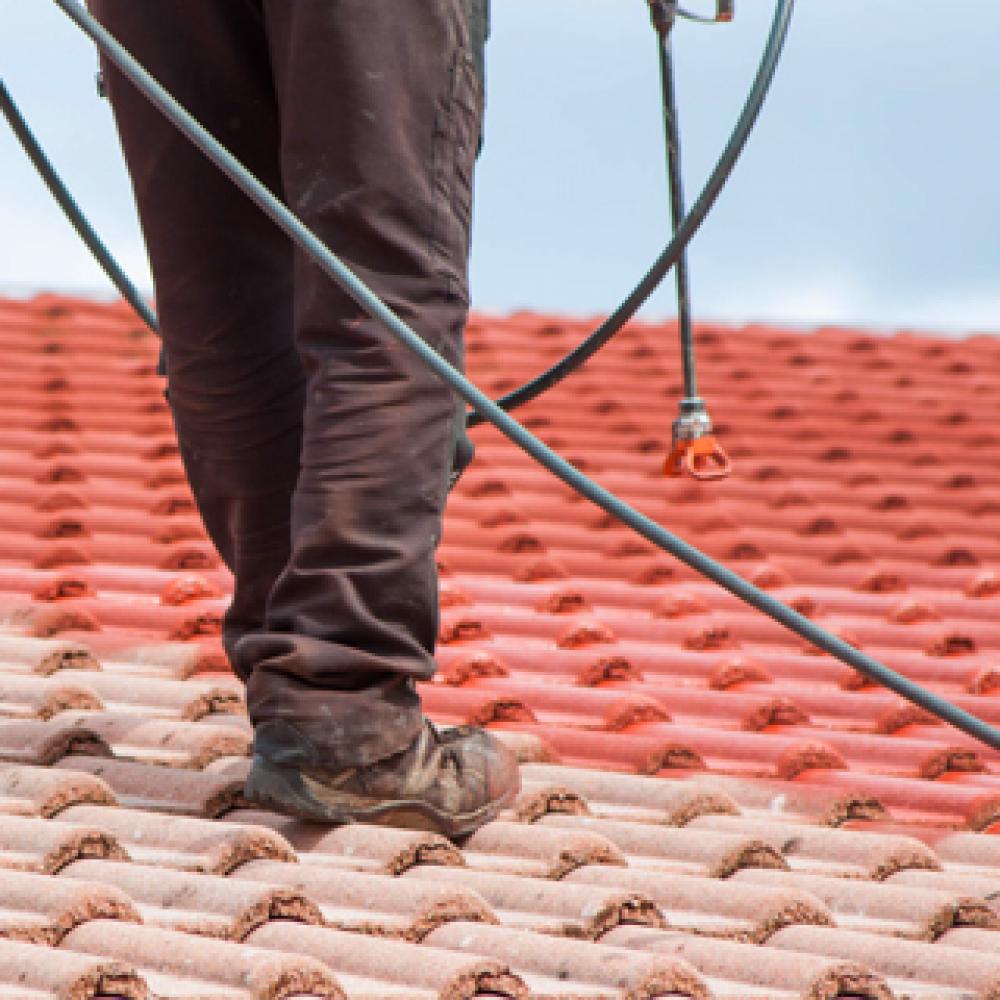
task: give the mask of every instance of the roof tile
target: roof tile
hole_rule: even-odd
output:
[[[465,865],[464,856],[454,844],[439,835],[425,832],[357,824],[335,827],[318,826],[278,814],[254,810],[235,810],[225,818],[234,823],[253,824],[272,830],[285,842],[300,852],[299,859],[302,863],[397,875],[417,865]],[[274,860],[296,860],[286,857]]]
[[[50,817],[72,805],[80,804],[115,805],[117,800],[111,788],[97,776],[89,774],[73,774],[49,768],[0,764],[0,813],[27,816]],[[94,758],[101,761],[105,758]]]
[[[98,732],[87,724],[85,720],[66,710],[48,720],[0,720],[0,762],[44,765],[53,763],[68,755],[79,754],[111,756],[111,749]]]
[[[412,869],[403,878],[459,887],[465,886],[481,895],[493,909],[503,926],[526,928],[537,932],[586,939],[600,939],[610,928],[623,924],[637,924],[656,927],[666,926],[666,920],[655,902],[641,889],[624,887],[614,881],[584,885],[571,885],[568,874],[560,881],[465,869],[447,869],[435,871],[425,867]]]
[[[533,833],[540,827],[559,827],[578,836],[596,835],[598,831],[620,850],[631,866],[666,872],[724,878],[744,867],[760,867],[786,869],[787,865],[780,852],[780,847],[773,847],[764,840],[741,832],[720,832],[707,828],[693,829],[697,821],[682,829],[657,825],[553,815],[544,818],[530,828]]]
[[[209,996],[223,996],[237,1000],[282,1000],[301,997],[344,1000],[344,994],[335,977],[325,965],[306,956],[282,954],[230,942],[146,926],[96,920],[78,927],[63,940],[61,955],[79,953],[112,957],[131,964],[139,971],[154,996],[182,1000],[197,1000]]]
[[[758,943],[763,942],[780,927],[798,923],[825,925],[834,923],[833,916],[821,900],[804,888],[786,880],[788,872],[778,870],[771,889],[756,884],[743,888],[733,879],[744,872],[759,872],[763,869],[743,869],[727,882],[632,867],[626,871],[589,865],[568,874],[563,882],[585,886],[600,886],[642,892],[662,909],[670,928]],[[643,922],[622,920],[621,924]]]
[[[70,669],[59,673],[55,678],[68,684],[78,684],[96,693],[108,711],[147,715],[151,717],[187,721],[199,721],[203,719],[216,722],[219,715],[245,714],[245,703],[241,684],[233,680],[220,679],[202,682],[190,680],[184,681],[132,676],[107,671],[85,672]]]
[[[90,826],[69,822],[55,822],[39,818],[8,815],[0,817],[0,868],[32,872],[56,873],[73,861],[85,858],[103,858],[127,860],[128,855],[115,836],[101,825]],[[59,816],[65,816],[74,809],[89,808],[74,806],[61,812]]]
[[[496,922],[497,918],[484,898],[476,892],[476,885],[464,879],[469,873],[463,869],[450,870],[440,867],[416,866],[401,874],[429,874],[427,881],[416,882],[371,872],[359,873],[345,869],[267,861],[254,861],[243,865],[230,876],[230,880],[247,880],[275,886],[285,886],[306,893],[317,905],[327,926],[337,929],[420,941],[439,925],[454,921]],[[447,877],[457,871],[461,874],[457,880]]]
[[[479,957],[469,958],[431,946],[417,945],[384,938],[368,938],[360,948],[357,935],[331,929],[290,924],[272,923],[261,928],[250,935],[249,942],[256,946],[319,959],[342,979],[349,976],[368,981],[368,988],[357,992],[379,995],[373,986],[378,983],[401,987],[424,991],[443,1000],[461,1000],[481,995],[506,997],[517,1000],[527,997],[527,989],[519,977],[511,972],[505,963]]]
[[[98,711],[105,707],[95,691],[80,683],[75,683],[64,676],[46,677],[10,675],[0,675],[0,717],[49,719],[60,712],[72,709]]]
[[[564,817],[548,816],[531,825],[498,821],[483,826],[463,843],[463,854],[470,868],[494,872],[558,879],[579,866],[591,864],[626,865],[625,856],[605,834],[603,824],[600,833],[584,829],[550,829],[547,825],[549,819],[560,819]]]
[[[15,941],[0,940],[0,989],[11,1000],[99,1000],[112,997],[127,1000],[148,1000],[147,984],[130,964],[102,957],[66,952]]]
[[[78,756],[63,758],[53,766],[67,772],[61,776],[63,781],[87,782],[83,774],[91,775],[114,794],[112,799],[129,808],[208,818],[219,817],[246,803],[242,796],[245,775],[220,774],[110,758]],[[60,772],[48,772],[56,778]]]
[[[755,888],[769,886],[775,889],[786,887],[813,894],[827,906],[834,915],[838,927],[930,941],[937,940],[953,927],[973,927],[997,931],[1000,927],[997,914],[986,899],[947,891],[943,885],[939,888],[905,888],[900,882],[883,885],[855,880],[798,873],[783,873],[781,879],[773,879],[767,871],[748,870],[736,873],[734,878]],[[1000,946],[1000,934],[994,938]]]
[[[594,987],[614,990],[611,995],[622,999],[650,1000],[659,996],[689,997],[693,1000],[708,1000],[712,996],[706,983],[686,961],[679,959],[651,959],[623,949],[600,944],[588,944],[568,939],[555,940],[524,931],[481,925],[452,924],[438,929],[428,939],[428,944],[465,953],[488,955],[510,964],[538,995],[586,996],[594,991]]]
[[[108,919],[140,922],[140,917],[129,896],[101,880],[71,882],[41,874],[23,873],[7,870],[2,874],[3,892],[0,902],[0,938],[19,940],[30,943],[56,945],[75,927],[89,920]]]
[[[58,670],[72,668],[97,671],[99,665],[87,647],[80,644],[56,640],[36,639],[24,636],[0,635],[0,670],[4,673],[36,673],[48,676]]]
[[[808,784],[738,778],[716,774],[704,774],[688,779],[689,783],[710,793],[727,796],[738,805],[738,811],[746,815],[759,815],[763,818],[799,823],[812,823],[825,826],[838,826],[850,820],[868,821],[887,818],[889,813],[879,799],[869,792],[849,788],[828,790]],[[815,773],[810,773],[810,781],[815,780]],[[848,775],[848,783],[854,778]]]
[[[833,961],[815,954],[789,955],[780,951],[746,944],[713,940],[677,932],[648,930],[644,928],[620,928],[608,934],[608,944],[656,954],[681,956],[707,979],[720,979],[777,991],[784,990],[791,996],[806,998],[829,996],[859,997],[868,1000],[893,1000],[894,995],[886,981],[863,964],[849,961]],[[781,935],[815,929],[796,926],[777,933]]]
[[[79,824],[93,824],[107,834],[118,839],[133,860],[140,863],[187,871],[199,871],[222,875],[227,874],[248,861],[267,859],[293,861],[297,858],[288,842],[271,830],[259,826],[175,816],[167,822],[158,814],[132,809],[76,805],[66,809],[55,817],[56,822],[44,825],[56,836],[64,824],[73,824],[69,829],[77,829]],[[112,853],[97,856],[113,857]]]
[[[272,919],[291,920],[306,923],[321,923],[323,918],[316,904],[300,890],[278,885],[267,886],[203,873],[169,870],[162,867],[102,860],[80,860],[61,870],[59,884],[73,885],[72,880],[85,880],[87,884],[115,887],[134,903],[143,924],[174,930],[237,941],[245,939],[253,930]]]
[[[937,854],[915,838],[810,826],[741,817],[733,823],[731,817],[705,816],[692,821],[687,830],[694,836],[726,831],[730,836],[754,836],[766,843],[787,860],[792,869],[839,876],[867,878],[880,881],[905,868],[938,869],[940,864]]]
[[[200,769],[214,759],[248,753],[250,743],[250,733],[228,726],[170,720],[150,719],[128,712],[67,712],[63,713],[68,725],[77,725],[95,733],[110,746],[114,756],[153,764]]]
[[[780,930],[768,943],[768,948],[826,956],[860,963],[874,970],[891,981],[918,982],[975,991],[975,996],[990,997],[1000,990],[1000,957],[963,948],[954,948],[940,943],[929,949],[918,942],[896,939],[889,948],[881,936],[840,929],[797,926]]]

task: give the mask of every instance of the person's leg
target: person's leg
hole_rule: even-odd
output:
[[[114,72],[107,73],[152,260],[164,329],[173,408],[189,477],[212,539],[236,574],[236,597],[226,621],[226,648],[245,681],[256,733],[255,758],[246,793],[256,801],[315,819],[421,823],[452,834],[467,832],[496,813],[517,790],[516,766],[511,756],[480,730],[439,734],[423,720],[411,681],[431,674],[437,610],[433,562],[460,409],[439,384],[352,306],[319,272],[296,259],[294,316],[288,242]],[[419,0],[412,8],[387,0],[299,0],[266,9],[271,51],[264,50],[260,0],[93,0],[107,24],[201,120],[275,191],[286,188],[290,205],[454,362],[461,362],[473,138],[477,133],[478,93],[465,39],[464,0]]]
[[[265,630],[242,638],[235,650],[237,666],[248,679],[248,704],[256,729],[256,750],[269,759],[346,767],[371,764],[408,747],[424,726],[413,680],[430,678],[438,623],[435,557],[461,407],[447,388],[301,254],[296,256],[295,333],[308,377],[301,474],[292,502],[292,558],[270,594]],[[468,35],[466,0],[264,0],[279,105],[283,184],[289,206],[422,336],[456,365],[462,362],[462,336],[468,308],[467,270],[473,167],[480,126],[481,92]]]
[[[235,577],[235,594],[224,624],[224,641],[229,650],[244,633],[262,627],[266,597],[289,555],[289,503],[299,471],[304,375],[292,332],[292,255],[289,242],[262,213],[109,64],[102,71],[118,124],[151,262],[168,369],[169,396],[186,471],[210,537]],[[281,191],[277,108],[260,0],[93,0],[90,6],[110,31],[212,132],[274,191]]]

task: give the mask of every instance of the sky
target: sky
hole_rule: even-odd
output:
[[[693,301],[697,318],[737,323],[764,321],[792,325],[847,324],[879,329],[917,328],[944,333],[1000,330],[1000,197],[995,180],[1000,149],[999,4],[994,0],[951,0],[946,5],[894,0],[798,0],[786,53],[759,125],[730,184],[691,249]],[[647,270],[669,236],[656,48],[644,0],[494,0],[494,34],[490,46],[487,139],[479,170],[472,275],[475,306],[495,313],[521,309],[589,316],[610,312]],[[151,283],[110,113],[95,91],[93,47],[49,0],[0,0],[0,74],[64,178],[109,246],[142,288]],[[726,141],[752,79],[773,12],[772,0],[737,0],[737,21],[727,26],[678,25],[674,40],[687,195],[692,202]],[[5,126],[0,125],[0,293],[22,295],[41,289],[109,295],[106,280],[60,215]],[[669,279],[646,309],[649,319],[671,315],[675,307]],[[690,7],[705,10],[709,0],[687,0]]]

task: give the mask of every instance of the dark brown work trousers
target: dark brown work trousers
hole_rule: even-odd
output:
[[[432,676],[438,619],[436,554],[461,408],[444,384],[366,315],[112,68],[104,67],[151,262],[166,354],[169,397],[186,471],[209,535],[236,578],[234,596],[224,622],[224,644],[247,692],[257,751],[277,760],[337,766],[362,765],[398,752],[414,739],[423,721],[414,681]],[[193,114],[433,347],[459,366],[468,304],[467,268],[474,159],[481,127],[482,83],[465,0],[90,0],[101,21]]]

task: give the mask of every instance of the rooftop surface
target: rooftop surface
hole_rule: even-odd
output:
[[[217,636],[229,580],[205,538],[186,487],[155,367],[156,344],[124,306],[48,296],[0,303],[0,994],[2,1000],[366,998],[489,997],[946,1000],[1000,996],[1000,757],[816,651],[579,500],[490,429],[477,429],[478,458],[452,495],[441,556],[440,676],[421,693],[437,721],[485,723],[520,751],[525,789],[515,809],[458,846],[424,833],[361,827],[320,828],[248,808],[239,798],[250,737],[240,686],[228,671]],[[680,535],[875,657],[993,723],[1000,723],[1000,341],[826,329],[807,334],[760,327],[699,329],[705,396],[737,469],[721,484],[662,478],[679,388],[673,328],[636,325],[571,381],[520,412],[526,424],[580,467]],[[469,371],[494,396],[545,368],[587,332],[577,321],[528,315],[472,320]]]

